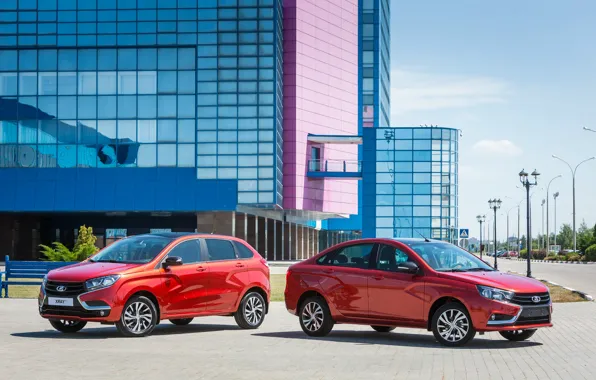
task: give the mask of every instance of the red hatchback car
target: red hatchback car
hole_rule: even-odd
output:
[[[87,260],[77,264],[50,271],[43,281],[38,300],[40,316],[49,320],[54,329],[67,333],[80,331],[88,322],[99,322],[105,324],[115,324],[120,332],[127,336],[144,336],[150,334],[160,320],[169,319],[174,325],[188,325],[194,317],[214,315],[233,315],[240,328],[251,329],[258,328],[262,323],[267,312],[270,299],[270,272],[267,262],[258,253],[242,240],[226,236],[166,233],[140,235],[122,239],[105,248]]]
[[[343,243],[330,248],[312,258],[291,266],[288,271],[285,295],[286,306],[290,313],[298,316],[303,331],[310,336],[326,336],[336,323],[365,324],[380,332],[386,333],[397,327],[424,328],[432,332],[439,342],[448,346],[462,346],[478,333],[497,331],[506,339],[520,341],[530,338],[539,327],[551,327],[552,305],[548,288],[536,280],[497,271],[468,252],[448,243],[423,239],[364,239]]]

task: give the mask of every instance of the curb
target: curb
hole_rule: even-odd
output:
[[[539,260],[531,259],[530,262],[545,263],[554,263],[573,264],[596,264],[596,262],[591,262],[593,261],[588,262],[580,261],[564,261],[544,260]],[[513,260],[526,262],[528,260],[526,259],[522,259],[516,258],[518,259],[513,259],[509,258],[509,260]]]
[[[562,285],[545,279],[543,279],[532,277],[535,279],[539,281],[545,282],[555,286],[559,286],[576,294],[577,294],[583,298],[587,301],[594,301],[594,297],[584,292],[568,287]],[[512,273],[523,276],[523,274],[515,271],[509,271]]]

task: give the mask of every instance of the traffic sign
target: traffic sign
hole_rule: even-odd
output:
[[[468,239],[469,237],[469,229],[460,229],[459,232],[460,238],[463,239]]]

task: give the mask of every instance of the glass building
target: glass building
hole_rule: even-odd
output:
[[[458,130],[447,128],[380,128],[364,130],[363,195],[363,237],[424,237],[457,242],[458,214]]]
[[[377,219],[376,208],[365,210],[375,229],[362,228],[364,194],[378,174],[371,175],[368,149],[377,129],[390,125],[389,0],[1,0],[0,5],[0,237],[0,251],[16,259],[39,258],[38,245],[60,241],[72,247],[82,224],[93,227],[100,247],[126,235],[165,231],[218,233],[242,237],[270,260],[295,260],[309,257],[331,244],[372,233],[387,237],[386,220]],[[419,150],[416,133],[412,131],[412,202],[435,201],[434,130],[428,141],[432,148]],[[419,205],[412,203],[411,229],[428,228],[442,236],[444,223],[457,225],[457,204],[441,205],[441,215],[434,216],[435,203],[428,203],[429,216],[417,215]],[[432,151],[428,198],[421,198],[417,165],[428,153]],[[381,218],[402,217],[399,210]],[[458,189],[449,187],[449,203]]]

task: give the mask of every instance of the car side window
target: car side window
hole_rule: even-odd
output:
[[[168,254],[169,257],[176,256],[181,258],[183,264],[190,264],[200,262],[201,258],[200,245],[198,240],[189,240],[181,243],[174,247]]]
[[[209,261],[236,260],[236,255],[234,249],[231,242],[227,240],[219,239],[211,239],[207,238],[209,239],[205,239],[208,251],[208,255]]]
[[[242,243],[238,242],[234,242],[234,244],[238,253],[239,258],[245,259],[246,258],[252,258],[254,255],[252,251]]]
[[[376,268],[380,270],[395,272],[397,272],[398,265],[405,262],[412,261],[408,255],[401,250],[392,246],[386,245],[381,245],[379,253]]]
[[[322,265],[326,265],[344,267],[360,268],[365,269],[369,267],[370,260],[374,246],[374,244],[359,244],[348,246],[343,248],[329,253],[320,258],[317,262]]]

